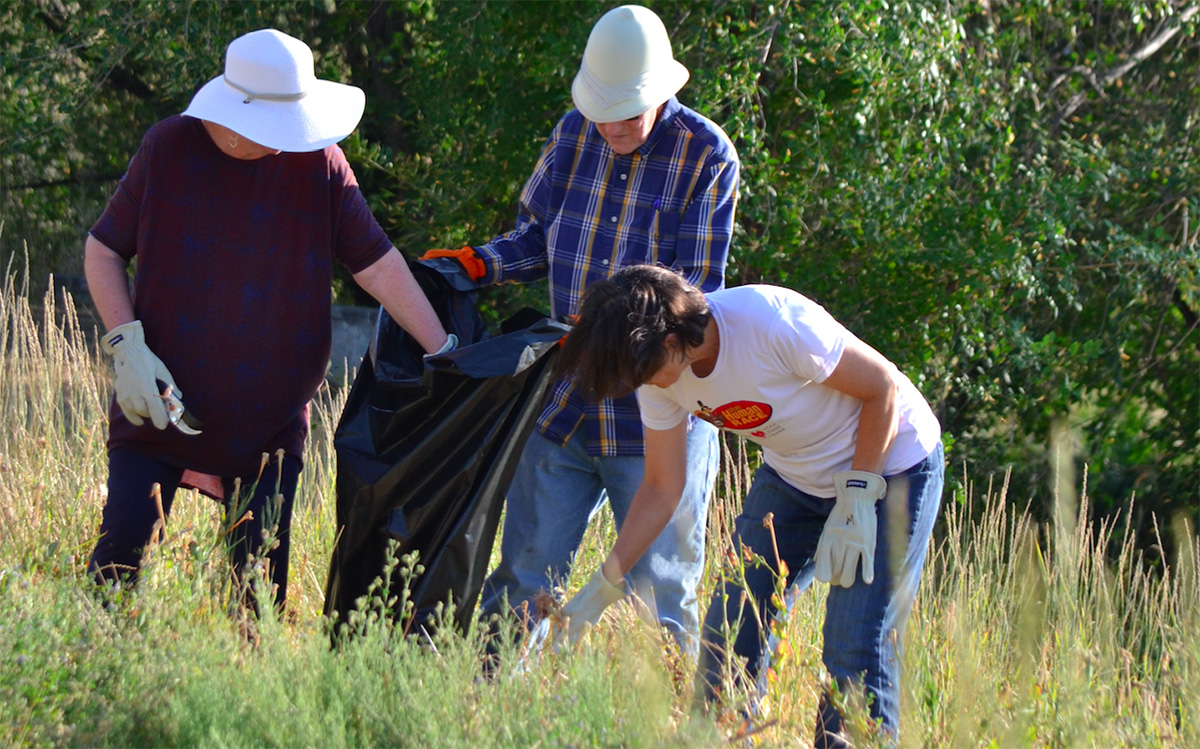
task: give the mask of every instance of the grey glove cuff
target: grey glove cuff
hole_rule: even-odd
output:
[[[611,583],[604,574],[602,565],[594,574],[592,579],[597,581],[597,585],[603,593],[603,599],[610,605],[623,598],[626,594],[626,581],[624,577],[616,584]]]
[[[435,357],[450,353],[456,349],[458,345],[458,340],[456,335],[452,333],[449,333],[446,341],[439,350],[425,355],[425,358]]]
[[[838,495],[840,496],[849,490],[853,490],[861,498],[869,498],[877,501],[885,496],[887,488],[887,483],[883,476],[871,472],[858,470],[835,472],[832,477]]]
[[[116,346],[129,340],[144,345],[144,331],[140,319],[117,326],[104,335],[101,339],[102,350],[109,355],[116,355]]]

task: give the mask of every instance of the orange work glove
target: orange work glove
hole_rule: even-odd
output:
[[[570,323],[571,327],[577,325],[579,320],[579,315],[575,314],[576,315],[566,315],[560,317],[560,321]],[[570,330],[561,337],[557,343],[560,347],[564,345],[570,333]]]
[[[444,257],[451,258],[459,262],[472,280],[477,281],[486,275],[486,268],[482,260],[470,245],[457,250],[437,249],[429,250],[419,259],[423,260]]]

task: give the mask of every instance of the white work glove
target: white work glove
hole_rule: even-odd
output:
[[[881,476],[870,472],[853,470],[833,474],[836,494],[836,503],[827,520],[818,542],[815,558],[815,577],[820,581],[849,588],[854,584],[858,565],[861,557],[863,582],[870,585],[874,578],[874,556],[877,532],[876,502],[886,494],[886,480]]]
[[[568,620],[568,643],[573,646],[581,638],[588,627],[595,625],[609,606],[625,596],[624,586],[611,584],[599,568],[584,587],[561,608],[561,615]]]
[[[155,427],[161,430],[166,428],[170,422],[156,379],[166,384],[177,397],[183,398],[171,374],[160,359],[146,345],[141,321],[135,321],[112,328],[101,340],[102,349],[113,357],[115,374],[114,388],[117,402],[127,419],[135,425],[142,425],[145,418],[150,418]]]

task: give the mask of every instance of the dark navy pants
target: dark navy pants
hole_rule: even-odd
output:
[[[164,517],[168,516],[183,475],[183,469],[126,448],[115,448],[109,451],[108,498],[103,510],[99,538],[90,558],[88,569],[97,579],[106,582],[136,583],[143,551],[150,540],[160,511],[152,493],[152,484],[159,483]],[[224,526],[235,579],[241,582],[249,554],[259,557],[265,531],[279,544],[266,552],[276,605],[281,606],[286,598],[291,519],[301,460],[284,455],[282,462],[273,457],[258,480],[257,476],[243,477],[239,483],[235,477],[223,477],[224,499]],[[249,510],[253,518],[239,523]]]

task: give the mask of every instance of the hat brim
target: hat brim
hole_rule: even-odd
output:
[[[655,76],[655,81],[643,88],[637,96],[606,108],[597,103],[581,82],[578,73],[572,84],[571,92],[574,105],[588,120],[598,123],[611,123],[635,117],[665,102],[678,92],[688,80],[690,75],[688,69],[678,61],[672,60],[670,65],[660,74]]]
[[[318,79],[304,98],[294,101],[277,101],[253,98],[247,102],[245,94],[230,86],[220,76],[206,83],[195,95],[183,114],[219,124],[265,147],[286,152],[307,152],[321,150],[342,140],[354,130],[361,118],[365,107],[365,93],[357,87]]]

